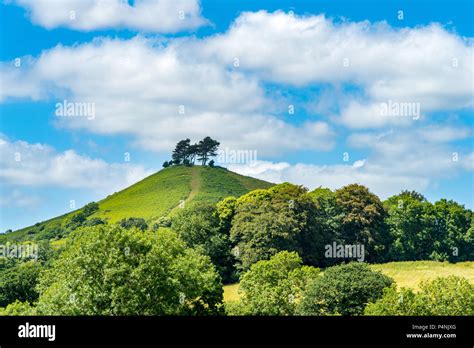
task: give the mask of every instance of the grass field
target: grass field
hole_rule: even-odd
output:
[[[452,264],[446,262],[426,261],[410,261],[406,262],[393,262],[382,264],[371,265],[372,269],[377,270],[393,278],[396,282],[398,287],[408,287],[417,290],[420,282],[433,279],[437,277],[445,277],[451,275],[461,276],[467,278],[470,282],[474,283],[474,261],[470,262],[464,262]],[[239,284],[224,285],[224,302],[237,301],[240,296],[238,292]]]

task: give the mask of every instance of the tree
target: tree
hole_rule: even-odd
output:
[[[167,162],[169,161],[164,161],[162,166],[164,167],[162,168],[167,168],[173,164],[173,162],[171,161]]]
[[[217,152],[218,146],[221,144],[208,136],[198,142],[197,149],[198,160],[202,162],[202,165],[206,165],[208,159],[211,157],[217,156]]]
[[[340,212],[339,219],[340,226],[339,239],[345,244],[361,244],[365,246],[366,260],[369,262],[379,262],[384,260],[390,242],[388,230],[385,224],[385,219],[387,215],[382,203],[377,196],[371,193],[366,187],[356,184],[351,184],[335,191],[336,202]]]
[[[187,153],[187,157],[190,163],[194,166],[195,162],[198,152],[199,148],[198,144],[193,144],[188,147]]]
[[[38,299],[38,292],[36,291],[36,287],[38,279],[42,266],[40,262],[32,260],[25,262],[16,262],[9,266],[4,265],[0,269],[0,307],[4,307],[17,300],[24,302],[25,301],[32,303]]]
[[[360,315],[364,313],[364,308],[368,302],[373,302],[382,297],[384,288],[389,287],[393,284],[393,280],[379,272],[371,270],[367,264],[355,262],[350,263],[326,268],[323,275],[317,278],[311,283],[307,287],[298,308],[298,313],[304,315]]]
[[[267,190],[261,189],[252,191],[236,200],[230,232],[231,241],[236,245],[235,251],[239,261],[238,268],[245,271],[255,262],[269,258],[280,251],[286,250],[298,252],[302,257],[304,262],[315,265],[324,261],[324,245],[327,240],[327,236],[316,219],[316,207],[304,187],[286,183],[271,187]]]
[[[474,316],[474,286],[465,278],[453,276],[444,277],[440,277],[433,280],[421,283],[420,290],[415,293],[412,289],[402,288],[398,291],[395,285],[385,289],[383,297],[373,303],[369,303],[365,309],[365,315],[391,315],[414,316],[426,315],[427,316]]]
[[[231,243],[229,239],[228,231],[221,229],[215,205],[210,203],[199,203],[182,210],[172,219],[172,227],[189,247],[197,248],[210,257],[217,270],[222,278],[224,283],[229,283],[236,280],[234,263],[235,259],[231,252]]]
[[[302,292],[306,287],[307,283],[319,276],[319,269],[308,266],[303,266],[301,257],[295,252],[291,252],[283,251],[273,256],[268,260],[260,261],[252,265],[250,269],[242,276],[239,290],[242,294],[241,298],[238,304],[234,304],[228,307],[229,314],[248,315],[293,315]]]
[[[427,259],[456,261],[471,260],[474,256],[474,234],[470,232],[472,221],[472,212],[455,202],[443,199],[433,204],[427,201],[420,195],[415,192],[403,192],[398,195],[390,197],[385,203],[388,213],[387,222],[392,242],[389,252],[389,259],[394,260],[420,260]]]
[[[40,295],[37,306],[38,314],[43,315],[201,315],[221,313],[223,291],[219,276],[208,257],[192,249],[187,248],[175,233],[165,229],[154,232],[143,232],[135,228],[127,230],[118,226],[101,225],[77,230],[69,236],[68,246],[54,262],[51,268],[41,274],[39,287]]]
[[[94,213],[99,210],[99,204],[96,202],[91,202],[87,204],[82,208],[82,211],[86,217],[88,217]]]
[[[106,221],[102,219],[97,217],[93,217],[85,221],[83,225],[86,226],[93,226],[105,224],[107,223]]]
[[[144,219],[142,218],[130,217],[132,218],[125,218],[121,220],[120,220],[118,224],[122,227],[126,229],[135,228],[137,228],[143,231],[148,229],[148,225]]]
[[[187,139],[179,141],[176,146],[173,152],[172,153],[172,159],[173,163],[178,165],[182,163],[186,160],[188,159],[189,152],[190,140],[188,137]]]
[[[433,205],[435,222],[432,235],[433,245],[433,250],[429,258],[436,260],[448,260],[452,262],[466,260],[474,260],[474,235],[469,232],[472,222],[472,211],[466,209],[461,205],[451,200],[441,199]]]

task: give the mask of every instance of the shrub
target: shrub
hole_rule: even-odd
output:
[[[125,218],[119,221],[118,225],[126,229],[130,229],[133,227],[137,228],[143,231],[149,228],[148,227],[148,226],[144,219],[142,218],[130,217],[132,218]]]
[[[442,278],[440,277],[430,281],[421,283],[419,292],[415,293],[412,289],[401,288],[398,292],[395,285],[384,291],[383,297],[374,303],[369,303],[365,310],[365,315],[404,315],[459,316],[463,315],[474,316],[474,285],[470,284],[465,278],[452,276]]]
[[[367,303],[374,301],[383,296],[383,289],[391,286],[393,280],[379,272],[371,270],[367,264],[363,263],[352,262],[352,263],[330,267],[325,270],[323,276],[315,279],[307,288],[304,294],[298,309],[298,313],[302,315],[362,315]]]

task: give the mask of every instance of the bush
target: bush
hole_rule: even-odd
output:
[[[304,293],[297,312],[302,315],[360,315],[364,313],[364,308],[368,302],[373,302],[383,296],[383,289],[392,285],[393,281],[392,279],[378,272],[371,270],[367,264],[363,263],[352,262],[352,263],[330,267],[325,270],[323,276],[317,278],[309,285]]]
[[[164,217],[160,217],[156,223],[154,224],[152,229],[155,231],[159,229],[161,227],[171,227],[172,222],[170,218],[166,216],[162,216]]]
[[[302,266],[302,261],[299,255],[295,252],[283,251],[273,256],[270,260],[257,262],[251,266],[250,270],[245,273],[241,279],[239,291],[243,292],[239,303],[233,303],[226,307],[227,312],[232,315],[293,315],[302,292],[305,288],[308,282],[318,277],[319,269],[308,266]]]
[[[126,229],[130,229],[134,227],[144,231],[148,229],[148,226],[145,220],[142,218],[130,217],[132,218],[125,218],[119,221],[118,225]]]
[[[85,216],[87,217],[99,210],[99,204],[96,202],[90,202],[84,206],[82,210]]]
[[[36,308],[27,302],[22,302],[17,300],[4,308],[0,308],[0,316],[32,316],[36,315]]]
[[[374,303],[369,303],[365,310],[365,315],[397,315],[412,316],[416,315],[437,316],[460,316],[465,315],[470,316],[474,316],[474,285],[470,284],[465,278],[452,276],[442,278],[440,277],[430,281],[421,283],[419,292],[415,293],[412,289],[401,288],[398,292],[395,285],[389,288],[384,290],[383,297]]]

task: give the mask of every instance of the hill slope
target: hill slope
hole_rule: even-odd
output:
[[[274,184],[253,178],[240,175],[220,167],[214,168],[198,166],[189,167],[179,166],[174,166],[159,171],[123,190],[115,193],[98,202],[99,210],[91,216],[101,218],[113,223],[127,217],[141,217],[148,221],[153,221],[174,211],[183,200],[185,204],[193,204],[201,201],[216,202],[230,195],[239,196],[258,188],[268,188]],[[66,218],[76,212],[66,214],[2,236],[0,239],[17,240],[29,239],[29,236],[48,229],[61,228]]]

